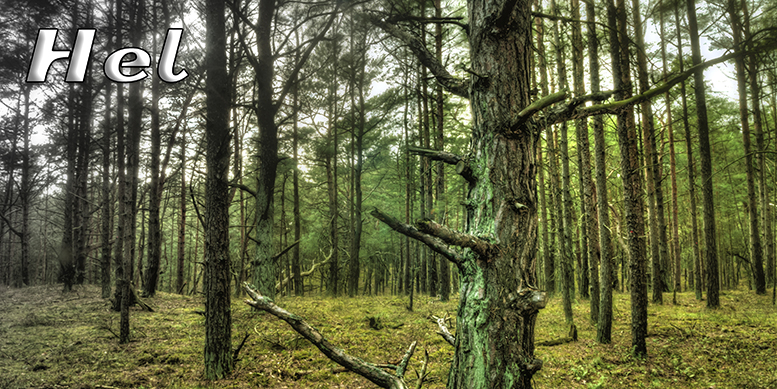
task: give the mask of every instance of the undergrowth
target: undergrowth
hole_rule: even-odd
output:
[[[161,293],[148,301],[157,312],[131,311],[131,343],[122,346],[117,340],[119,316],[110,310],[110,302],[100,299],[97,286],[84,286],[64,295],[58,285],[18,289],[0,288],[0,389],[47,388],[374,388],[373,384],[331,362],[283,322],[267,314],[255,311],[233,297],[233,343],[235,347],[249,334],[230,379],[213,382],[202,380],[202,353],[204,342],[203,298]],[[725,291],[721,297],[722,308],[710,312],[690,293],[678,293],[678,305],[649,306],[648,358],[638,359],[630,356],[629,295],[615,294],[613,343],[605,346],[594,342],[596,328],[589,322],[588,301],[580,300],[573,306],[580,341],[551,347],[537,346],[536,355],[546,363],[533,379],[535,388],[777,388],[777,314],[768,297],[756,296],[750,291]],[[420,342],[406,377],[413,379],[421,368],[424,348],[429,352],[428,376],[423,388],[444,388],[454,350],[437,335],[432,315],[455,317],[456,301],[445,303],[426,297],[416,299],[413,312],[406,310],[407,297],[381,296],[336,299],[316,296],[303,298],[280,297],[277,304],[305,318],[334,343],[352,354],[371,362],[396,364],[412,341]],[[537,316],[536,341],[559,339],[569,332],[557,297]],[[455,334],[455,318],[448,325]]]

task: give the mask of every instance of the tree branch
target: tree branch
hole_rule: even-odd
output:
[[[568,96],[565,90],[542,97],[538,99],[522,110],[518,115],[516,125],[512,128],[518,128],[531,118],[532,115],[551,105],[564,100]]]
[[[466,161],[464,158],[456,154],[443,151],[428,149],[412,146],[408,146],[408,151],[431,159],[437,161],[441,161],[445,163],[455,165],[457,174],[461,175],[463,178],[471,184],[474,184],[477,180],[470,165]]]
[[[409,48],[422,64],[430,70],[440,84],[449,92],[464,98],[469,98],[469,93],[467,81],[455,77],[449,73],[443,64],[439,62],[436,58],[427,48],[424,42],[417,37],[380,18],[377,14],[366,14],[365,16],[369,21],[383,30],[406,44]]]
[[[436,322],[438,326],[439,330],[437,332],[443,339],[451,345],[455,347],[455,335],[451,334],[447,327],[445,323],[446,318],[442,317],[432,316],[432,317]]]
[[[399,367],[396,375],[389,374],[376,365],[350,355],[340,348],[336,347],[317,330],[311,326],[299,316],[293,314],[277,306],[270,300],[251,287],[248,283],[243,283],[244,288],[252,300],[243,300],[246,304],[269,313],[288,323],[292,328],[318,348],[328,358],[349,370],[362,376],[382,388],[393,389],[408,389],[400,374]],[[406,352],[403,361],[406,365],[410,357]],[[410,349],[415,350],[415,341]],[[411,350],[407,350],[412,354]]]
[[[234,188],[240,189],[250,194],[254,197],[256,197],[256,192],[245,185],[235,182],[229,182],[229,184],[228,185]]]
[[[699,64],[689,68],[683,72],[676,75],[670,79],[641,94],[632,97],[628,99],[589,106],[580,106],[581,102],[574,100],[567,104],[563,104],[552,110],[544,117],[540,117],[540,121],[542,128],[555,124],[579,118],[604,114],[614,114],[624,107],[640,103],[662,94],[691,76],[698,70],[705,69],[711,66],[745,55],[752,53],[754,51],[737,51]],[[771,48],[769,43],[756,50],[763,51]],[[569,107],[577,102],[578,107]]]
[[[480,256],[486,258],[491,256],[498,251],[498,246],[494,245],[479,237],[454,230],[431,220],[423,220],[416,223],[421,232],[437,237],[447,244],[471,249]]]
[[[434,236],[420,232],[416,227],[406,224],[400,222],[395,218],[380,211],[375,207],[370,214],[374,217],[386,224],[394,230],[402,234],[419,241],[425,244],[434,251],[442,255],[455,264],[461,269],[463,262],[463,258],[457,253],[449,248],[438,238]]]

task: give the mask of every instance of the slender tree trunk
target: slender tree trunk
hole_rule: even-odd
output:
[[[633,108],[628,106],[617,114],[617,130],[621,155],[621,169],[624,188],[625,222],[628,233],[629,263],[630,273],[632,353],[639,356],[647,355],[646,341],[647,331],[647,307],[646,264],[642,194],[639,158]],[[617,62],[620,78],[616,79],[615,89],[619,91],[616,96],[618,100],[631,98],[632,92],[632,85],[630,69],[629,40],[627,33],[627,21],[625,0],[617,0],[615,12],[617,23],[619,48]]]
[[[702,300],[701,263],[701,254],[699,246],[699,235],[697,221],[696,190],[695,177],[695,167],[693,153],[693,146],[688,116],[686,85],[685,81],[680,83],[680,93],[682,104],[682,112],[681,116],[686,140],[686,151],[688,163],[687,169],[688,173],[691,225],[692,226],[691,243],[693,251],[691,259],[692,268],[691,283],[695,288],[695,296],[697,300]],[[684,71],[684,59],[680,19],[679,14],[679,5],[675,2],[674,11],[678,52],[678,57],[683,60],[679,61],[680,67],[680,72]]]
[[[559,235],[561,251],[560,260],[562,272],[562,303],[567,323],[573,323],[572,298],[574,287],[572,241],[572,203],[570,189],[570,179],[567,122],[562,122],[559,127],[559,147],[562,173],[561,182],[561,206],[560,211],[561,215]],[[559,90],[567,89],[567,80],[565,60],[563,53],[562,38],[559,30],[558,21],[554,21],[554,38],[556,49],[555,53],[559,82]],[[552,15],[560,16],[555,0],[551,0]]]
[[[672,235],[674,264],[674,285],[673,289],[676,293],[681,291],[681,266],[682,250],[679,238],[679,214],[678,191],[676,175],[676,160],[674,130],[674,126],[670,93],[667,91],[664,96],[665,100],[667,115],[667,127],[670,156],[670,167],[672,210]],[[666,38],[664,18],[664,12],[659,13],[660,21],[660,27],[662,67],[662,74],[665,82],[668,78],[668,65],[666,51]]]
[[[111,102],[112,84],[106,85],[105,96],[105,110],[103,126],[103,141],[102,146],[103,152],[102,169],[101,235],[101,276],[102,298],[106,299],[110,298],[111,292],[111,256],[112,244],[111,240],[112,214],[112,205],[110,179],[111,172],[110,167],[111,158],[110,157],[112,133],[111,122]]]
[[[292,144],[295,167],[292,173],[293,197],[294,239],[296,243],[301,240],[301,221],[300,206],[299,183],[299,146],[298,121],[299,99],[299,79],[293,80],[292,99],[292,109],[294,110],[292,122]],[[300,296],[304,296],[304,281],[301,275],[300,250],[300,244],[297,244],[292,250],[292,269],[295,295]]]
[[[593,125],[595,144],[594,154],[596,173],[596,184],[598,231],[600,253],[599,302],[598,306],[599,312],[597,316],[597,341],[605,344],[611,342],[612,320],[612,293],[613,253],[611,248],[608,194],[607,189],[605,152],[604,121],[602,115],[598,115],[593,118]],[[588,24],[588,39],[589,43],[588,50],[590,69],[591,88],[593,93],[600,92],[599,57],[599,43],[596,31],[596,14],[593,2],[586,2]],[[613,71],[613,78],[619,77],[619,73]],[[591,310],[594,306],[592,301]],[[614,66],[615,70],[620,68]]]
[[[180,294],[184,294],[184,278],[185,260],[186,238],[186,221],[187,205],[186,196],[187,196],[185,175],[186,173],[186,135],[184,130],[181,137],[180,153],[181,165],[180,169],[181,179],[179,206],[180,206],[180,219],[178,231],[177,266],[177,274],[176,291]]]
[[[544,171],[539,170],[540,191],[542,206],[541,216],[542,220],[543,239],[544,267],[545,280],[544,289],[551,295],[555,293],[555,274],[556,270],[555,265],[555,251],[550,248],[553,244],[554,226],[548,219],[554,219],[554,210],[558,209],[554,201],[555,197],[554,190],[547,196],[552,208],[548,214],[545,195],[546,189],[544,182]],[[535,29],[537,33],[535,48],[537,48],[537,63],[540,75],[540,93],[544,96],[549,95],[547,62],[546,58],[544,42],[544,24],[542,18],[535,18]],[[549,126],[546,132],[547,158],[549,162],[549,168],[551,188],[556,188],[553,185],[555,172],[556,172],[552,131],[552,127]],[[542,160],[541,154],[538,154],[538,169],[543,169],[545,165]],[[541,2],[535,0],[535,7],[538,12],[542,12],[541,6]]]
[[[749,245],[751,269],[757,294],[765,294],[766,290],[763,269],[763,251],[761,245],[759,221],[755,184],[754,161],[751,144],[750,125],[747,98],[747,78],[744,58],[738,56],[735,60],[739,98],[739,104],[740,122],[743,139],[748,199],[746,204],[749,223]],[[741,50],[740,46],[742,39],[743,27],[735,0],[730,0],[728,4],[728,10],[731,17],[735,50]]]
[[[444,219],[443,222],[447,224],[448,219],[447,214],[448,210],[445,189],[444,163],[438,160],[436,168],[436,207],[439,215],[443,215]],[[436,92],[436,134],[435,149],[442,151],[445,143],[444,132],[444,101],[443,92],[441,84],[437,83]],[[451,286],[450,283],[450,271],[448,261],[440,257],[439,266],[439,286],[438,291],[440,296],[440,300],[444,302],[449,300]],[[442,63],[442,43],[443,37],[442,24],[438,23],[435,27],[435,54],[438,61]],[[442,7],[441,0],[435,0],[435,17],[442,18]]]
[[[706,96],[703,69],[699,68],[694,74],[694,89],[696,100],[697,121],[699,132],[699,143],[701,158],[701,171],[703,206],[704,232],[706,255],[707,307],[716,309],[719,305],[719,286],[717,248],[713,190],[710,141],[709,140],[709,125],[707,117]],[[696,7],[695,0],[687,0],[688,23],[690,34],[692,53],[692,62],[694,66],[701,64],[701,54],[698,27],[696,17]]]
[[[206,199],[204,220],[205,226],[205,289],[206,301],[205,328],[206,332],[204,353],[205,377],[210,380],[221,379],[229,375],[233,367],[233,358],[231,346],[230,268],[229,223],[229,196],[228,175],[230,158],[229,99],[229,78],[227,73],[226,44],[225,2],[218,0],[207,0],[205,5],[206,39],[205,67],[207,74],[205,87],[207,104],[205,137],[207,146],[206,153],[207,174],[206,179]]]
[[[767,264],[770,251],[761,245],[761,233],[764,232],[764,237],[768,245],[773,245],[771,222],[768,217],[769,209],[767,187],[765,180],[764,141],[760,102],[760,85],[758,81],[758,62],[754,54],[750,54],[747,58],[749,66],[748,80],[750,85],[751,100],[753,116],[753,129],[755,134],[757,152],[756,159],[758,166],[759,196],[762,220],[750,221],[751,229],[754,225],[757,229],[753,232],[757,245],[751,243],[751,249],[758,252],[751,252],[751,259],[753,266],[757,294],[766,294],[766,277],[764,273],[764,253],[767,253]],[[750,28],[750,19],[746,3],[742,0],[741,4],[744,18],[743,31],[745,40],[751,39]],[[752,153],[747,151],[750,142],[748,138],[745,144],[746,161],[750,157],[750,162],[747,166],[748,180],[748,195],[750,195],[750,178],[755,179],[753,169]],[[746,85],[745,75],[743,73],[740,88],[740,99],[746,98]],[[750,200],[752,210],[755,211],[756,195],[755,192]],[[748,115],[746,101],[740,101],[740,105],[745,107],[745,117]],[[740,57],[741,69],[745,70],[745,58]],[[735,46],[737,39],[739,34],[735,33]],[[743,136],[746,128],[743,122]]]
[[[148,225],[148,255],[143,292],[144,296],[154,297],[157,288],[160,270],[161,250],[161,230],[160,209],[162,193],[162,184],[160,180],[160,164],[161,142],[159,109],[160,89],[160,77],[152,77],[151,86],[151,108],[150,113],[151,117],[150,136],[151,143],[150,164],[149,218]],[[154,1],[152,16],[152,30],[158,26],[157,20],[156,1]],[[157,47],[156,33],[153,33],[152,46]]]
[[[598,322],[599,304],[599,279],[598,268],[600,260],[600,245],[598,237],[598,228],[594,189],[591,173],[591,158],[589,144],[588,119],[583,118],[576,121],[577,139],[581,171],[581,192],[583,196],[581,200],[582,234],[585,238],[588,261],[583,263],[584,267],[580,269],[581,274],[585,275],[581,288],[590,299],[590,318],[593,323]],[[585,94],[584,81],[582,28],[580,23],[574,23],[573,28],[573,55],[575,94],[580,97]],[[580,21],[580,1],[572,0],[572,18]],[[594,62],[599,58],[588,59]],[[597,39],[594,31],[593,40]]]

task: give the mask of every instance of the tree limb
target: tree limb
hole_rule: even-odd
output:
[[[471,184],[474,184],[477,180],[471,167],[464,158],[456,154],[450,153],[448,152],[422,148],[413,146],[408,146],[408,151],[415,154],[421,155],[436,161],[441,161],[445,163],[455,165],[457,174],[461,175],[463,178]]]
[[[606,103],[593,105],[588,107],[580,106],[570,109],[570,105],[575,103],[575,99],[566,104],[561,104],[550,112],[544,117],[540,117],[540,123],[543,128],[555,124],[579,118],[604,114],[614,114],[626,106],[638,104],[664,93],[676,85],[687,79],[697,71],[738,57],[752,53],[752,51],[736,51],[691,67],[668,80],[643,93],[627,99]],[[769,49],[769,45],[759,48],[758,51]]]
[[[351,371],[360,375],[382,388],[393,389],[408,389],[398,369],[396,375],[389,374],[376,365],[350,355],[340,348],[336,347],[317,330],[300,317],[281,308],[252,288],[248,283],[243,283],[244,288],[252,300],[244,300],[245,303],[253,307],[267,312],[286,322],[296,331],[317,347],[328,358]],[[410,357],[407,352],[403,360],[406,364]],[[415,349],[415,341],[408,352]]]
[[[312,275],[318,266],[322,266],[328,262],[332,256],[332,252],[330,250],[330,254],[321,262],[316,263],[314,262],[310,269],[306,271],[299,273],[302,278]],[[289,277],[284,278],[283,281],[276,283],[276,292],[280,292],[286,285],[291,280],[291,276],[287,276]]]
[[[423,220],[416,223],[421,232],[437,237],[447,244],[471,249],[480,256],[486,258],[498,251],[498,247],[477,236],[460,232],[431,220]]]
[[[432,317],[436,322],[438,326],[439,330],[437,332],[443,339],[451,345],[455,347],[455,335],[451,334],[447,327],[445,323],[446,318],[442,317],[432,316]]]
[[[442,255],[450,261],[457,265],[460,269],[463,264],[463,259],[459,254],[447,247],[443,241],[434,236],[420,232],[416,227],[406,224],[400,222],[395,218],[380,211],[375,207],[369,214],[386,224],[394,230],[402,234],[419,241],[425,244],[434,251]]]
[[[439,62],[436,58],[427,48],[424,42],[418,37],[412,35],[374,14],[365,14],[366,18],[372,23],[391,35],[403,42],[409,48],[422,64],[430,70],[440,84],[449,92],[464,98],[469,98],[469,93],[467,81],[455,77],[449,73],[443,64]]]

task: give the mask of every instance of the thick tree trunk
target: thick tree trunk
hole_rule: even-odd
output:
[[[205,67],[207,74],[205,87],[207,104],[205,137],[207,146],[206,153],[206,164],[207,168],[204,225],[205,223],[205,311],[206,329],[204,356],[206,378],[211,380],[224,378],[231,372],[233,365],[233,357],[231,347],[230,265],[229,226],[229,197],[228,174],[230,157],[229,98],[229,79],[226,67],[225,1],[221,0],[208,0],[205,5],[206,39]]]

